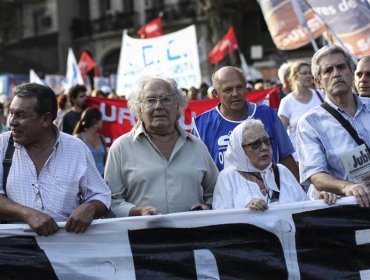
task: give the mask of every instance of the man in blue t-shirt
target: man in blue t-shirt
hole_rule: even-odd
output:
[[[246,81],[244,73],[237,67],[227,66],[220,69],[213,74],[212,79],[216,97],[220,98],[220,103],[212,109],[196,117],[194,121],[193,134],[198,136],[205,143],[220,172],[224,167],[224,153],[227,148],[230,134],[236,126],[248,118],[260,119],[264,124],[265,128],[272,140],[273,160],[275,163],[279,162],[287,167],[299,181],[299,174],[298,167],[292,156],[294,149],[287,133],[277,114],[277,111],[265,105],[247,102],[245,98],[246,92]]]

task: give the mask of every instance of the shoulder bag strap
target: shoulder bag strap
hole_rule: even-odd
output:
[[[14,151],[14,143],[12,133],[9,138],[8,144],[4,160],[3,161],[3,189],[6,196],[6,190],[7,178],[12,164],[12,160]]]
[[[316,90],[314,90],[321,102],[323,103],[324,101],[323,97],[321,95],[318,90],[314,89]]]
[[[277,165],[273,163],[272,166],[273,171],[275,180],[275,182],[279,190],[280,191],[280,176],[279,169]],[[277,191],[273,191],[272,198],[278,200],[279,200],[280,192],[276,192]]]
[[[352,137],[358,145],[360,145],[365,144],[365,145],[369,151],[370,151],[369,147],[367,145],[358,135],[356,131],[352,126],[349,121],[348,121],[336,110],[332,107],[326,102],[324,102],[321,104],[321,108],[322,107],[329,112],[332,116],[336,118]]]

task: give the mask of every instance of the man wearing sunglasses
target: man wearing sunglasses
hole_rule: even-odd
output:
[[[370,172],[364,173],[356,180],[349,178],[350,174],[345,167],[350,162],[345,158],[356,159],[355,155],[358,148],[368,152],[362,152],[361,164],[369,161],[370,131],[369,123],[370,117],[370,99],[356,96],[352,90],[352,85],[355,66],[350,54],[340,47],[335,46],[326,46],[317,51],[312,59],[311,67],[316,84],[323,89],[326,95],[325,102],[328,107],[318,106],[312,109],[302,116],[297,125],[297,150],[300,166],[301,183],[312,183],[317,190],[330,192],[346,196],[355,196],[359,205],[369,207],[370,203]],[[354,169],[357,163],[353,164]]]
[[[216,97],[220,99],[220,103],[214,108],[198,116],[194,121],[193,134],[199,137],[206,145],[220,172],[224,167],[224,154],[228,145],[230,134],[237,125],[249,118],[259,119],[263,122],[271,140],[273,155],[273,163],[281,163],[287,167],[299,181],[299,176],[298,167],[292,156],[294,149],[287,133],[277,114],[276,110],[262,104],[256,104],[249,102],[245,99],[246,95],[246,86],[247,82],[244,74],[242,70],[238,68],[230,66],[226,66],[221,68],[213,74],[212,79]]]

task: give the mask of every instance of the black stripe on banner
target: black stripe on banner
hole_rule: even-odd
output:
[[[299,266],[302,279],[360,279],[359,270],[370,270],[370,244],[356,245],[356,230],[370,229],[370,209],[357,206],[348,205],[335,207],[312,211],[308,211],[293,215],[296,228],[296,244]]]
[[[51,264],[43,250],[40,249],[34,237],[26,237],[14,236],[12,237],[0,238],[0,279],[23,280],[27,279],[50,280],[58,279]]]
[[[158,279],[197,279],[193,250],[206,249],[212,253],[217,263],[220,279],[287,279],[287,271],[282,246],[277,236],[256,226],[248,224],[228,224],[194,228],[158,228],[129,231],[129,238],[133,256],[136,276],[137,280]]]

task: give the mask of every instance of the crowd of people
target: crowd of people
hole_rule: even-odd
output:
[[[342,160],[343,155],[361,146],[370,154],[370,129],[367,124],[370,119],[370,57],[363,57],[356,66],[351,56],[339,46],[325,46],[314,54],[311,64],[301,61],[283,64],[279,71],[283,97],[278,111],[263,104],[256,104],[246,101],[246,95],[252,88],[241,69],[231,66],[222,67],[212,75],[212,86],[203,83],[199,89],[193,88],[186,92],[178,87],[174,79],[160,76],[143,77],[137,84],[137,90],[129,97],[128,106],[138,121],[131,132],[116,138],[108,152],[104,138],[99,132],[102,125],[102,115],[99,110],[87,107],[87,88],[82,85],[73,86],[66,95],[57,97],[49,87],[32,83],[19,85],[14,90],[14,97],[10,104],[7,126],[5,117],[1,119],[0,152],[4,160],[4,168],[0,170],[0,179],[3,183],[0,189],[0,221],[26,223],[39,235],[48,236],[58,231],[57,222],[64,221],[67,232],[83,233],[95,218],[155,215],[197,210],[248,208],[254,211],[266,211],[270,203],[288,203],[320,198],[333,205],[340,196],[354,196],[361,207],[370,207],[370,172],[364,173],[360,180],[351,181]],[[178,120],[189,99],[219,98],[219,104],[195,118],[192,133],[185,132],[178,124]],[[94,96],[108,96],[103,91]]]

